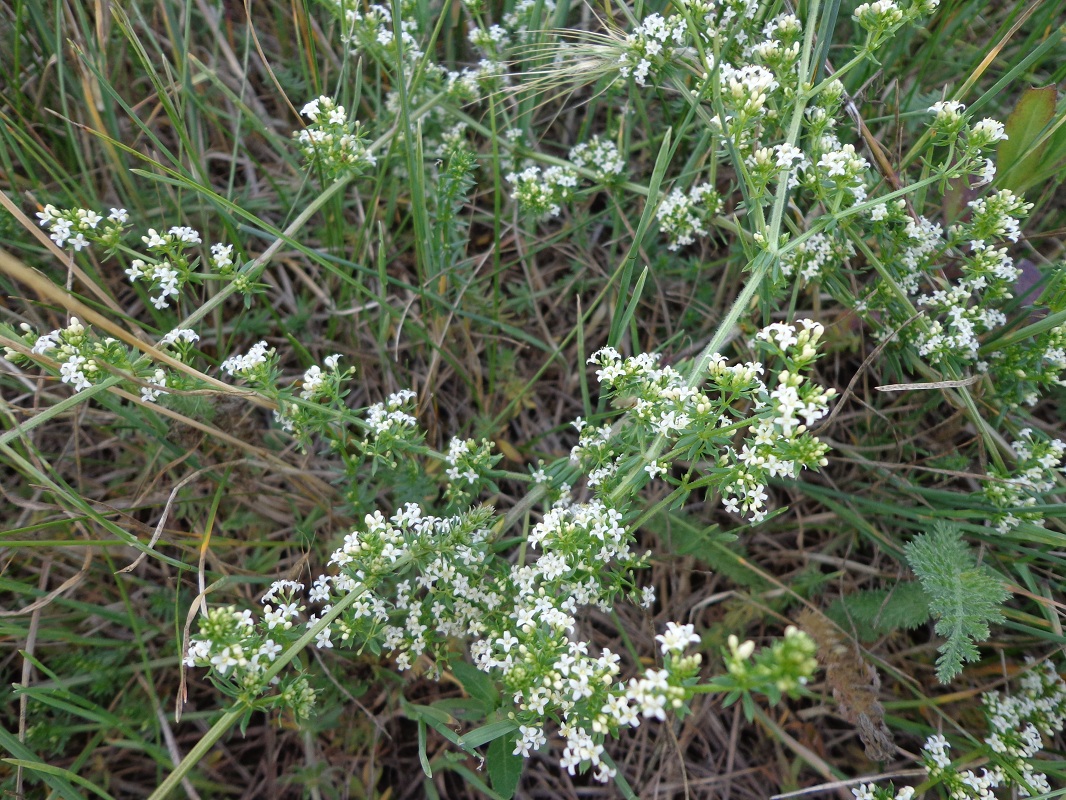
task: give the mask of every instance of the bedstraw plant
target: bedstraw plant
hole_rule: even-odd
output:
[[[628,745],[648,727],[673,738],[702,713],[734,713],[807,764],[797,784],[845,779],[858,800],[1035,796],[1061,781],[1062,764],[1042,760],[1066,721],[1066,688],[1048,651],[1062,646],[1054,591],[1061,586],[1063,444],[1055,414],[1066,369],[1066,316],[1055,254],[1026,242],[1026,226],[1062,218],[1059,202],[1020,188],[1066,155],[1062,103],[1027,93],[1013,108],[995,101],[1009,79],[1051,78],[1040,59],[1063,52],[1063,30],[1034,5],[1009,30],[1044,27],[993,90],[973,80],[918,85],[876,122],[899,138],[892,147],[875,135],[863,93],[891,78],[897,97],[914,79],[906,64],[960,35],[961,2],[701,0],[580,8],[547,0],[371,3],[325,0],[296,10],[297,28],[271,27],[294,66],[270,65],[248,19],[244,67],[265,81],[234,86],[172,40],[165,46],[140,6],[95,19],[97,38],[76,45],[62,66],[114,107],[69,154],[32,131],[22,89],[0,96],[7,166],[4,280],[36,291],[44,307],[19,296],[0,323],[5,358],[2,453],[21,488],[4,490],[27,561],[64,544],[34,542],[44,497],[108,556],[107,587],[86,600],[11,559],[4,585],[33,619],[5,635],[23,648],[16,735],[4,734],[14,793],[37,781],[66,797],[84,787],[105,798],[127,790],[87,759],[116,721],[77,694],[50,645],[78,638],[120,596],[136,636],[153,797],[220,793],[205,765],[231,734],[279,724],[299,732],[309,753],[342,701],[369,714],[346,744],[373,753],[370,685],[404,718],[425,793],[520,794],[523,770],[544,769],[569,790],[588,780],[624,796],[658,796]],[[43,436],[70,411],[91,420],[100,452],[120,451],[120,472],[152,463],[156,479],[123,487],[93,460],[104,495],[80,496],[82,455],[47,453]],[[869,758],[907,768],[903,787],[802,738],[791,716],[819,705],[856,731]],[[374,756],[359,786],[317,773],[307,792],[375,795],[411,775],[374,773]],[[99,727],[80,755],[51,767],[68,741],[43,732],[80,718]],[[9,10],[19,40],[43,47],[50,24],[33,2]],[[211,8],[157,7],[186,49]],[[930,696],[962,679],[985,719],[945,712]],[[749,554],[767,541],[808,561],[787,576]],[[169,693],[201,727],[178,743],[159,703]],[[126,582],[136,577],[155,604],[146,640]],[[84,188],[73,179],[87,156],[116,176]],[[123,86],[107,64],[114,47],[144,79]],[[4,54],[7,76],[42,68],[15,51]],[[140,93],[153,96],[171,131],[139,113]],[[716,582],[692,558],[736,583],[723,596],[705,591]],[[145,502],[157,481],[173,486],[161,510]],[[124,571],[111,569],[117,546],[140,553]],[[62,613],[40,638],[40,612],[57,601]],[[213,45],[236,65],[232,26]],[[988,685],[997,674],[1020,678],[1014,695]],[[894,434],[896,464],[875,455]],[[1034,144],[1028,153],[1003,148],[1018,136]],[[241,169],[269,179],[241,189]],[[197,531],[197,539],[176,537],[168,522]],[[61,25],[94,29],[74,11]],[[284,539],[262,532],[284,518]]]

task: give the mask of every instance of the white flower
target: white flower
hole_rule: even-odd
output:
[[[231,667],[242,666],[245,661],[241,652],[241,648],[236,645],[224,647],[221,651],[210,658],[210,664],[217,670],[220,675],[225,675]]]
[[[165,387],[167,382],[165,370],[157,367],[152,376],[145,378],[146,382],[155,386]],[[141,398],[143,402],[154,402],[163,391],[160,389],[154,389],[143,385],[140,389]]]
[[[513,754],[522,756],[528,758],[531,751],[539,750],[547,741],[542,729],[538,727],[520,725],[519,730],[522,737],[517,741]]]
[[[930,106],[928,110],[936,115],[936,121],[952,123],[957,121],[961,118],[966,106],[960,102],[954,101],[940,101]]]
[[[979,121],[972,127],[970,135],[971,140],[977,140],[983,147],[999,141],[1006,140],[1009,138],[1005,131],[1004,124],[994,119],[987,118]]]
[[[672,621],[667,623],[666,632],[655,637],[661,644],[661,650],[664,655],[674,652],[681,653],[691,644],[696,644],[700,643],[700,637],[694,633],[694,626],[690,624],[680,625]]]
[[[653,606],[656,598],[656,591],[654,587],[650,586],[646,586],[642,588],[641,595],[641,607],[648,609]]]
[[[282,650],[281,645],[276,643],[271,639],[267,639],[260,647],[256,657],[264,657],[269,661],[274,661],[276,657]]]
[[[316,646],[320,649],[333,648],[333,643],[330,641],[331,631],[328,626],[316,634],[315,641]]]
[[[166,239],[161,236],[153,227],[148,230],[148,235],[142,237],[142,241],[148,248],[155,249],[165,247],[167,243]]]
[[[88,363],[86,358],[77,354],[73,354],[60,367],[60,377],[63,382],[71,384],[75,391],[78,392],[91,387],[91,383],[88,379],[83,369]]]
[[[246,355],[234,355],[223,362],[220,368],[230,376],[249,371],[261,364],[265,363],[270,352],[266,341],[260,341],[251,347]]]
[[[185,341],[189,343],[194,343],[200,339],[199,335],[192,329],[173,329],[161,338],[159,345],[161,347],[170,346],[180,341]]]

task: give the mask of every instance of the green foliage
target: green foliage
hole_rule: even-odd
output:
[[[1066,116],[1058,106],[1060,99],[1055,85],[1040,87],[1030,87],[1021,96],[1005,124],[1009,138],[999,144],[998,157],[1002,178],[997,182],[1001,187],[1023,192],[1061,171],[1066,153]]]
[[[463,147],[456,147],[448,154],[437,184],[434,210],[434,232],[439,238],[437,243],[439,263],[439,271],[443,272],[455,263],[461,255],[467,236],[466,231],[467,225],[459,216],[462,207],[474,185],[474,171],[478,165],[475,154]]]
[[[698,689],[722,691],[754,718],[765,701],[798,694],[814,663],[797,638],[763,649],[798,602],[846,593],[826,613],[860,640],[893,639],[869,651],[887,685],[856,659],[851,724],[916,670],[913,630],[935,616],[945,643],[937,676],[946,681],[996,632],[1004,586],[950,527],[916,538],[905,552],[920,580],[886,586],[923,514],[981,523],[990,517],[973,471],[989,475],[1003,529],[1026,534],[988,539],[988,557],[1031,578],[1010,645],[1063,644],[1051,598],[1062,594],[1063,505],[1055,503],[1061,452],[1019,432],[1030,427],[1064,439],[1060,355],[1066,347],[1066,279],[1051,232],[1062,228],[1066,151],[1060,4],[945,3],[914,27],[837,0],[798,5],[750,0],[605,4],[594,12],[566,2],[265,3],[253,19],[173,0],[111,5],[111,18],[36,0],[1,5],[0,120],[0,248],[55,284],[36,301],[35,286],[0,262],[1,343],[23,348],[80,316],[95,338],[12,358],[0,375],[0,445],[3,607],[35,606],[4,618],[0,633],[29,664],[25,742],[12,704],[0,728],[0,750],[24,763],[21,777],[0,778],[0,794],[81,796],[123,775],[122,792],[173,796],[187,779],[206,797],[224,793],[215,765],[241,759],[231,725],[257,737],[262,714],[226,712],[205,735],[202,723],[228,692],[240,700],[249,686],[216,685],[180,664],[198,604],[259,608],[260,589],[278,575],[310,584],[342,531],[409,502],[449,516],[478,501],[499,507],[483,552],[528,570],[550,562],[522,540],[566,487],[585,494],[593,468],[617,463],[646,480],[618,443],[648,459],[661,495],[628,480],[614,492],[633,508],[633,553],[655,548],[625,591],[656,588],[643,609],[605,602],[581,669],[610,642],[621,670],[589,685],[617,687],[643,666],[631,699],[678,717],[680,743],[721,706],[685,707],[700,661],[671,650],[659,622],[682,612],[696,628],[674,638],[725,655],[730,673]],[[281,720],[277,748],[308,753],[308,764],[287,763],[279,785],[329,796],[388,794],[382,775],[427,773],[426,796],[512,797],[527,769],[557,770],[559,717],[537,732],[509,717],[515,688],[473,664],[458,635],[419,656],[407,681],[390,670],[396,652],[377,622],[347,633],[303,607],[281,657],[317,683],[318,717]],[[630,395],[597,405],[588,356],[607,343],[626,355],[656,352],[687,377],[702,347],[740,364],[755,357],[757,326],[809,315],[826,324],[818,384],[843,390],[824,477],[809,481],[802,448],[771,461],[741,441],[766,397],[749,398],[727,370],[710,415],[672,448]],[[407,386],[420,390],[407,411],[426,428],[425,438],[369,437],[352,413]],[[66,220],[103,249],[71,251],[67,235],[43,239],[34,212],[50,207],[127,208],[131,222],[109,232],[76,215]],[[188,224],[204,235],[199,258],[163,246],[150,274],[134,265],[142,232]],[[734,499],[757,470],[758,525],[740,525],[707,475],[736,450]],[[599,763],[623,797],[650,772],[623,736],[610,742]],[[978,328],[970,361],[953,345],[931,362],[915,345],[935,343],[928,325],[984,324],[986,313],[1005,324]],[[250,388],[219,373],[218,364],[260,339],[271,349],[269,367]],[[576,415],[614,429],[598,464],[569,464]],[[423,576],[442,548],[432,545],[383,573],[381,607],[392,610],[401,580]],[[417,586],[410,628],[438,623],[450,571]],[[156,404],[137,397],[165,366],[141,348],[188,324],[199,339],[174,343]],[[655,40],[649,14],[711,26],[683,47]],[[979,186],[991,143],[972,145],[980,116],[1007,122],[990,185]],[[1031,192],[982,231],[970,206],[1003,189]],[[175,766],[163,714],[181,685],[191,704],[173,730],[187,759]],[[769,33],[756,59],[775,79],[747,97],[752,71],[727,78]],[[155,307],[164,254],[179,273],[171,306]],[[371,759],[362,774],[312,759],[322,749]],[[243,645],[225,658],[262,663],[285,636],[268,629],[261,653]],[[377,747],[399,722],[419,730],[418,749]],[[521,646],[553,687],[551,639]],[[485,635],[500,660],[515,652],[503,624]],[[134,544],[148,556],[131,575],[113,549]],[[73,396],[61,368],[74,355],[87,360]],[[932,126],[930,107],[946,100],[967,109]],[[904,710],[889,723],[916,736],[930,733]],[[276,689],[301,702],[309,685],[286,676]],[[925,392],[870,390],[894,381],[927,383]],[[962,284],[988,287],[990,262],[997,293],[950,294]],[[824,755],[835,771],[855,766],[831,746]],[[467,451],[437,452],[452,437],[474,439]],[[378,728],[347,704],[363,695]],[[477,463],[475,483],[443,481]],[[686,398],[689,386],[677,383],[656,399]],[[310,641],[332,625],[337,649]],[[573,597],[564,584],[549,584],[545,599]],[[332,353],[345,367],[312,372]],[[693,677],[659,685],[684,664]],[[634,47],[652,56],[645,80]],[[85,299],[110,328],[82,315]]]
[[[903,582],[888,590],[865,590],[856,592],[836,600],[825,613],[845,630],[854,631],[862,641],[872,641],[880,636],[899,630],[909,630],[917,628],[926,622],[930,615],[929,604],[931,599],[920,582]]]
[[[487,769],[494,789],[500,796],[506,800],[514,796],[524,765],[522,757],[513,753],[514,741],[514,736],[505,736],[493,740],[487,749],[486,758]]]
[[[1003,621],[1000,607],[1009,594],[1001,578],[988,565],[978,565],[976,556],[963,540],[958,525],[938,522],[931,533],[919,535],[906,546],[906,558],[930,598],[929,610],[937,620],[935,631],[948,639],[940,648],[941,655],[937,662],[937,677],[944,684],[961,672],[963,663],[975,661],[980,657],[976,643],[986,641],[990,635],[989,624]]]

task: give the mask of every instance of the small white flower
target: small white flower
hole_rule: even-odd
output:
[[[330,639],[331,631],[329,627],[327,626],[316,635],[315,640],[316,647],[322,649],[333,648],[333,644]]]
[[[319,114],[319,105],[323,100],[328,102],[328,98],[321,97],[307,103],[301,110],[300,114],[311,120],[312,122],[316,122]]]
[[[655,637],[661,644],[661,650],[664,655],[674,652],[681,653],[691,644],[697,644],[701,641],[699,636],[694,633],[694,626],[690,624],[680,625],[672,621],[667,623],[666,632]]]

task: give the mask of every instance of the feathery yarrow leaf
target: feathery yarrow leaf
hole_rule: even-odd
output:
[[[919,535],[905,547],[906,558],[930,598],[930,611],[937,620],[935,631],[948,640],[939,648],[941,655],[937,662],[937,677],[944,684],[961,672],[963,663],[979,660],[977,644],[990,636],[989,623],[1003,621],[1000,606],[1009,594],[1001,578],[988,566],[977,564],[976,556],[963,540],[958,527],[947,523],[937,523],[931,533]]]

